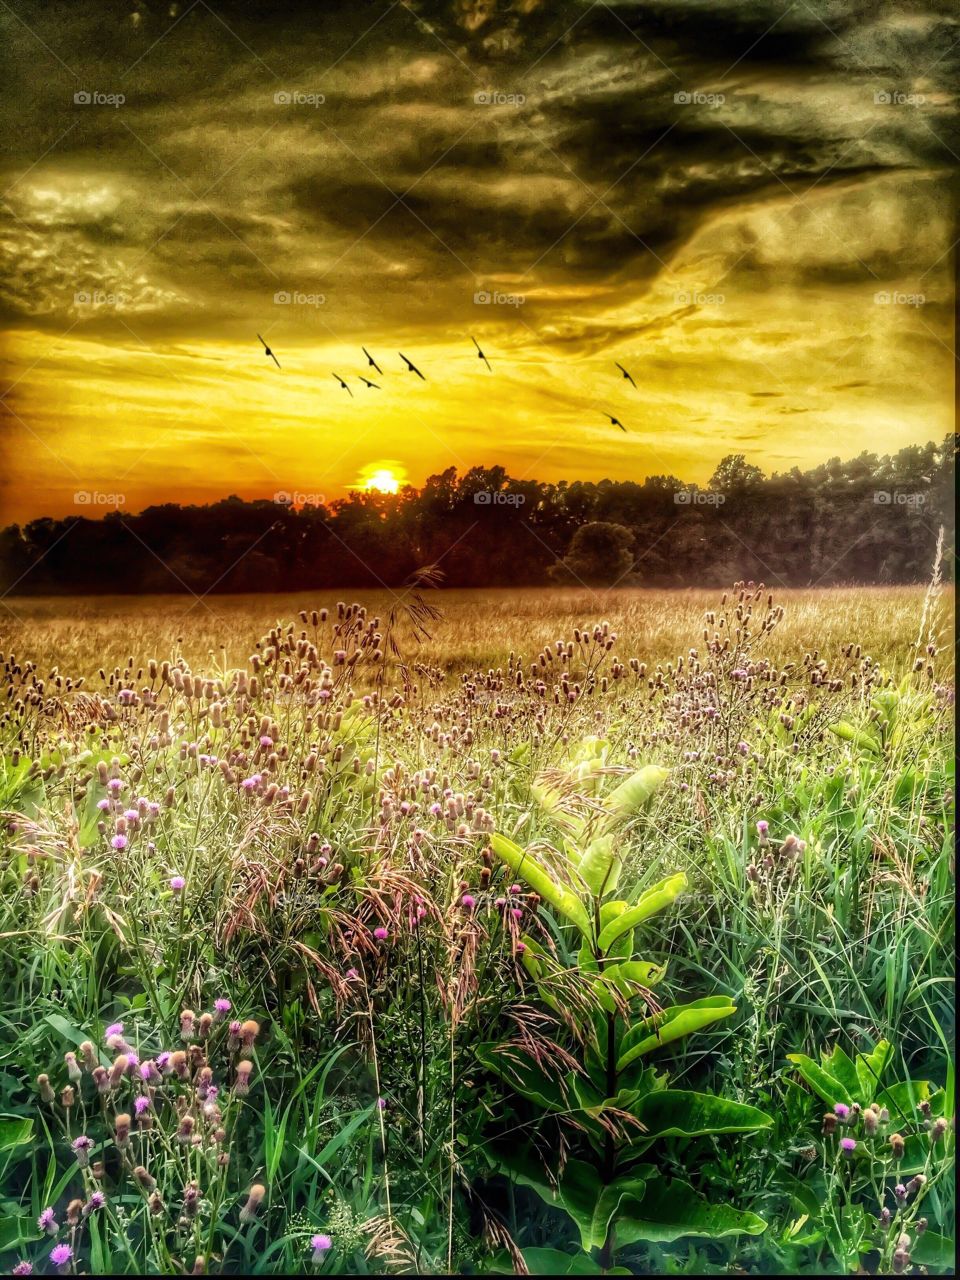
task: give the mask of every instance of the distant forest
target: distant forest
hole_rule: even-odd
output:
[[[563,583],[650,585],[726,584],[740,578],[797,586],[845,583],[909,583],[927,579],[941,525],[952,545],[955,435],[941,443],[905,448],[891,458],[866,454],[767,477],[740,454],[726,457],[704,489],[666,475],[631,481],[541,483],[510,478],[502,467],[474,468],[459,477],[453,467],[395,495],[360,491],[326,505],[296,508],[290,503],[229,497],[207,506],[157,505],[134,516],[118,510],[101,518],[39,518],[0,532],[0,591],[4,594],[190,592],[270,592],[316,588],[399,586],[421,567],[436,563],[450,587],[517,586]]]

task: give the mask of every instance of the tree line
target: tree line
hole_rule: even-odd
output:
[[[402,585],[419,567],[437,563],[448,587],[521,586],[561,582],[609,585],[716,585],[743,578],[791,585],[918,582],[929,577],[941,525],[951,541],[956,436],[939,443],[907,447],[892,457],[863,453],[851,460],[766,476],[741,455],[727,456],[704,488],[661,474],[641,481],[545,482],[512,479],[502,467],[476,467],[459,476],[453,467],[395,495],[360,490],[327,505],[295,508],[288,503],[232,497],[204,506],[154,505],[135,515],[118,510],[103,517],[38,518],[0,531],[0,593],[249,592]]]

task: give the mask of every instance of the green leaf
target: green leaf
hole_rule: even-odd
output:
[[[644,1127],[648,1137],[690,1137],[720,1133],[753,1132],[771,1127],[774,1119],[757,1108],[718,1096],[683,1090],[661,1089],[646,1094],[629,1110]]]
[[[595,839],[590,843],[578,864],[578,872],[591,893],[598,897],[615,890],[619,877],[621,866],[621,858],[613,851],[613,836],[604,835]]]
[[[821,1065],[827,1074],[842,1085],[851,1099],[855,1101],[867,1101],[860,1097],[861,1089],[860,1076],[854,1063],[840,1046],[836,1044],[829,1055],[821,1051]]]
[[[502,835],[494,834],[491,838],[491,844],[498,856],[530,885],[540,896],[578,926],[586,936],[591,932],[590,922],[586,909],[577,895],[557,883],[543,865],[530,854]]]
[[[713,1205],[697,1195],[689,1184],[679,1180],[667,1181],[658,1179],[647,1184],[644,1198],[618,1218],[616,1232],[617,1245],[626,1245],[641,1240],[651,1242],[668,1243],[688,1235],[714,1239],[741,1234],[758,1235],[766,1229],[766,1223],[755,1214],[737,1210],[726,1204]]]
[[[632,1274],[627,1268],[614,1267],[604,1271],[599,1262],[582,1252],[572,1255],[557,1249],[546,1247],[531,1247],[521,1251],[529,1274],[534,1276]],[[493,1261],[486,1269],[496,1274],[516,1275],[516,1270],[512,1257],[504,1251],[495,1257]]]
[[[29,1143],[32,1139],[34,1122],[32,1118],[6,1115],[0,1117],[0,1151],[6,1151],[18,1146]]]
[[[570,1110],[570,1104],[557,1080],[543,1072],[535,1062],[525,1054],[512,1049],[507,1053],[498,1050],[493,1043],[476,1047],[475,1053],[478,1060],[516,1092],[549,1111],[566,1112]]]
[[[652,797],[669,775],[669,770],[656,765],[649,765],[629,776],[608,795],[605,802],[608,811],[613,819],[622,819],[631,816],[642,808]]]
[[[605,952],[622,934],[635,927],[657,912],[669,906],[687,886],[687,879],[685,873],[679,873],[661,881],[644,892],[636,904],[622,913],[603,928],[598,939],[598,947]]]
[[[824,1101],[831,1106],[839,1102],[850,1106],[855,1100],[846,1087],[812,1059],[802,1054],[787,1054],[788,1060],[795,1064],[799,1073],[810,1088]]]
[[[622,1070],[638,1058],[736,1012],[736,1007],[726,996],[704,998],[685,1005],[671,1007],[653,1014],[632,1026],[622,1038],[617,1069]]]
[[[910,1248],[911,1259],[914,1264],[948,1269],[952,1270],[956,1256],[955,1243],[953,1239],[928,1231],[915,1238]]]
[[[850,742],[854,745],[868,750],[875,754],[880,754],[881,750],[880,743],[875,738],[865,731],[856,727],[845,721],[841,721],[836,724],[829,726],[831,732],[843,740]]]
[[[892,1045],[887,1040],[881,1040],[870,1054],[858,1054],[856,1060],[856,1070],[860,1088],[860,1102],[867,1105],[879,1090],[882,1074],[892,1054]]]
[[[666,966],[649,961],[626,961],[606,966],[603,972],[603,979],[616,987],[623,995],[630,996],[637,994],[637,985],[649,989],[662,980],[666,972]]]

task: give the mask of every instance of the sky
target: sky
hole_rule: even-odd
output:
[[[960,23],[953,4],[762,0],[512,0],[402,3],[0,0],[0,192],[0,523],[172,501],[202,503],[227,495],[328,501],[370,481],[418,483],[447,467],[502,464],[515,476],[547,481],[672,475],[704,483],[725,453],[742,452],[770,473],[941,438],[953,428],[953,224],[951,170],[960,152],[955,115]]]

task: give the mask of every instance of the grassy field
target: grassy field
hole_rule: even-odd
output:
[[[56,666],[66,674],[93,676],[101,666],[109,670],[135,658],[182,656],[194,669],[244,665],[259,637],[279,620],[295,620],[300,609],[336,609],[336,593],[211,596],[200,602],[188,596],[102,597],[11,597],[0,604],[0,649],[30,656],[41,668]],[[506,663],[511,651],[532,655],[576,626],[606,619],[626,649],[648,663],[673,660],[699,640],[705,611],[718,605],[719,593],[713,590],[573,589],[532,588],[521,591],[498,589],[484,591],[442,590],[428,593],[443,615],[417,649],[420,661],[453,672]],[[786,614],[773,639],[770,656],[778,662],[812,647],[830,656],[852,641],[879,661],[900,665],[907,661],[916,642],[925,593],[922,587],[849,588],[776,591]],[[370,614],[385,617],[404,592],[350,593]],[[939,605],[942,634],[948,636],[952,626],[952,594],[944,592]]]
[[[377,594],[354,604],[288,597],[15,600],[1,624],[0,778],[0,1271],[71,1274],[903,1274],[951,1270],[954,1190],[954,941],[952,599],[945,590],[869,589],[768,593],[584,591]]]

